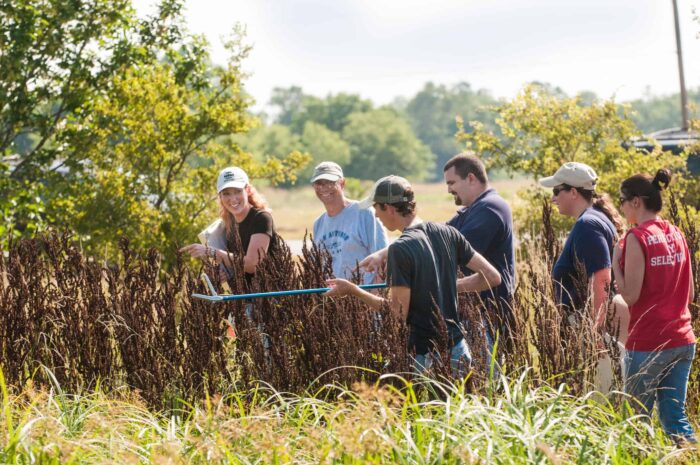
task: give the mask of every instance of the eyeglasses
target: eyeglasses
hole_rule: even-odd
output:
[[[338,181],[320,180],[313,183],[312,184],[314,188],[314,189],[318,190],[334,188],[336,186],[337,182]]]
[[[552,189],[553,195],[554,197],[558,196],[560,192],[564,191],[568,191],[573,187],[566,185],[559,185],[561,186],[556,186]]]
[[[620,208],[626,201],[630,200],[625,197],[621,196],[619,198],[619,202]]]

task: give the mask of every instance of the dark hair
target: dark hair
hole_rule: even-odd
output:
[[[445,163],[443,170],[444,172],[454,167],[457,174],[460,178],[464,179],[471,173],[483,184],[487,183],[488,179],[485,167],[481,160],[472,152],[464,152],[454,156]]]
[[[629,200],[635,197],[640,197],[643,203],[645,208],[655,213],[661,211],[663,204],[661,191],[667,189],[671,181],[672,176],[668,169],[659,169],[653,179],[650,175],[644,174],[636,174],[624,180],[621,185],[620,191],[624,198]]]
[[[376,202],[376,203],[382,211],[386,210],[386,205],[391,205],[397,210],[399,214],[404,217],[408,216],[412,214],[416,211],[416,203],[414,199],[414,192],[409,189],[404,192],[404,196],[410,200],[406,201],[388,204],[386,203]]]
[[[618,212],[608,194],[599,194],[592,190],[588,190],[580,188],[575,188],[584,199],[593,203],[593,208],[601,212],[611,221],[617,232],[618,236],[622,236],[624,229],[624,224],[623,219],[619,212]]]

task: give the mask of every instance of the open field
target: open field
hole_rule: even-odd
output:
[[[293,189],[263,188],[259,189],[267,199],[272,209],[276,227],[281,236],[287,240],[302,240],[306,231],[311,231],[313,227],[313,221],[324,211],[310,184]],[[423,183],[414,185],[419,214],[425,220],[444,222],[451,218],[459,207],[454,204],[452,196],[447,193],[447,189],[445,183]],[[517,203],[517,191],[534,185],[533,181],[521,178],[512,180],[501,180],[493,182],[492,186],[511,204]]]

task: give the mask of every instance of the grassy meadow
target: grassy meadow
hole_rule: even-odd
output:
[[[467,380],[450,379],[447,366],[436,363],[432,380],[412,375],[404,324],[386,308],[372,313],[355,298],[329,298],[316,294],[256,300],[250,311],[239,301],[213,304],[189,297],[194,292],[206,292],[198,275],[206,270],[218,288],[226,284],[233,294],[248,289],[239,268],[226,283],[220,282],[213,263],[182,261],[164,270],[157,251],[138,253],[121,240],[122,262],[105,264],[86,256],[70,236],[55,234],[14,242],[0,257],[0,463],[89,464],[93,463],[350,464],[696,464],[700,459],[696,449],[675,446],[664,435],[657,421],[635,414],[622,393],[617,347],[602,340],[613,361],[613,388],[607,395],[595,392],[600,335],[593,331],[588,309],[581,309],[575,325],[562,316],[553,299],[550,272],[559,245],[552,226],[553,210],[547,202],[531,216],[541,219],[543,232],[522,237],[518,252],[518,284],[514,298],[514,338],[508,348],[498,343],[496,356],[505,375],[494,378],[492,359],[485,352],[480,301],[461,294],[459,314],[475,362]],[[294,258],[289,252],[262,263],[251,284],[256,291],[321,287],[330,273],[322,251],[313,248]],[[268,198],[285,239],[300,239],[322,208],[309,186],[290,191],[260,188]],[[416,185],[421,217],[444,222],[456,209],[443,184]],[[698,429],[700,370],[695,362],[689,386],[688,407],[691,420]],[[494,186],[513,204],[516,191],[530,185],[528,181],[495,181]],[[682,224],[676,214],[693,250],[698,250],[699,237],[693,224]],[[235,320],[236,339],[226,336],[228,315]],[[699,333],[697,293],[693,310],[695,333]]]
[[[307,230],[311,231],[313,227],[313,221],[324,211],[322,205],[315,195],[313,188],[309,185],[303,185],[292,189],[286,189],[267,187],[261,187],[260,191],[267,199],[272,209],[276,227],[280,235],[287,240],[301,240]],[[447,193],[446,184],[442,183],[418,183],[413,185],[416,194],[419,216],[425,220],[444,222],[450,219],[459,207],[454,204],[453,197]],[[534,185],[533,181],[526,178],[496,180],[491,184],[505,199],[513,205],[519,201],[516,194],[520,190]],[[363,194],[368,195],[369,189]]]

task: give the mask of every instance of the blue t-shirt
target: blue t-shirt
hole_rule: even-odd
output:
[[[316,244],[327,249],[331,256],[334,277],[350,279],[357,266],[357,263],[372,253],[387,246],[387,234],[380,221],[375,217],[372,209],[361,209],[357,201],[353,201],[336,215],[331,217],[325,212],[315,220],[313,230],[313,239]],[[363,273],[363,283],[368,284],[374,281],[374,273]]]
[[[471,205],[460,210],[447,224],[458,229],[476,251],[497,269],[501,277],[501,284],[494,289],[481,292],[481,297],[485,302],[495,297],[509,304],[515,288],[515,261],[512,212],[506,201],[491,188],[483,192]],[[461,271],[467,275],[472,273],[464,265]],[[510,305],[504,305],[504,309],[509,309]]]
[[[597,271],[611,267],[612,259],[612,251],[617,235],[615,227],[605,214],[592,207],[587,209],[580,215],[569,234],[562,251],[553,267],[552,273],[555,289],[555,297],[558,303],[580,309],[585,304],[588,279]],[[577,269],[577,262],[581,264]]]

